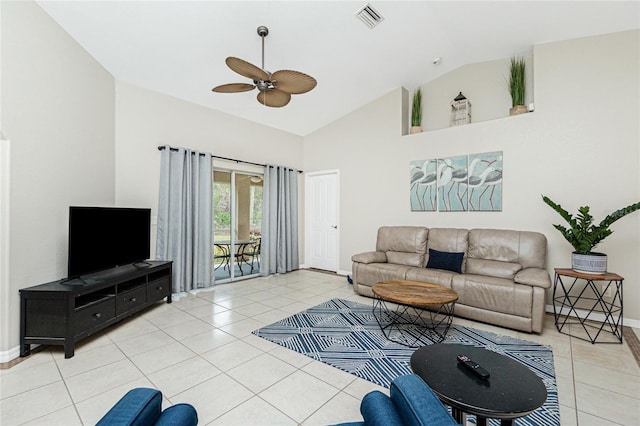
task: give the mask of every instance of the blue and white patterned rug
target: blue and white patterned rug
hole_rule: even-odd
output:
[[[341,299],[333,299],[319,305],[257,330],[253,334],[374,383],[388,388],[391,381],[397,376],[411,373],[410,358],[415,350],[387,340],[381,331],[372,313],[372,306]],[[517,425],[560,425],[557,387],[554,373],[553,354],[551,348],[537,343],[452,324],[444,343],[458,343],[482,347],[507,356],[527,366],[541,378],[547,389],[548,396],[544,405],[529,415],[516,420]],[[498,424],[491,420],[490,424]]]

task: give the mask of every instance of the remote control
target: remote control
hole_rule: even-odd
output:
[[[490,374],[478,364],[465,355],[458,355],[457,358],[458,362],[464,366],[469,369],[480,378],[485,380],[489,378]]]

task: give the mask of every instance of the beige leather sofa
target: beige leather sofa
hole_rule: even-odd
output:
[[[379,281],[404,279],[435,283],[455,290],[460,295],[455,307],[455,315],[471,319],[528,332],[541,332],[543,328],[545,305],[545,291],[552,283],[545,266],[547,240],[543,234],[535,232],[489,229],[465,229],[398,226],[390,227],[380,227],[377,236],[376,251],[359,254],[352,256],[353,287],[356,292],[373,298],[372,286]],[[429,249],[445,252],[455,252],[462,253],[461,273],[441,269],[425,268],[429,261]],[[442,253],[432,252],[434,259]]]

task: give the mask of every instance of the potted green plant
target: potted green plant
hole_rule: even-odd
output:
[[[512,57],[510,61],[509,86],[509,89],[512,100],[512,107],[509,111],[510,115],[515,115],[525,113],[527,112],[527,108],[525,104],[526,65],[523,57]]]
[[[412,104],[411,125],[410,134],[419,133],[422,131],[421,124],[422,115],[421,96],[421,89],[419,88],[414,92]]]
[[[543,201],[558,213],[568,223],[568,227],[557,224],[553,225],[573,247],[575,251],[572,254],[572,268],[578,272],[595,273],[605,273],[607,269],[607,258],[605,254],[591,251],[597,244],[613,233],[610,227],[614,222],[631,213],[640,209],[640,201],[608,214],[597,226],[593,222],[593,218],[589,212],[590,206],[581,206],[575,217],[543,194]]]

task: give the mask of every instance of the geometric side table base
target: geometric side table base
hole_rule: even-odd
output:
[[[379,283],[373,286],[374,299],[373,304],[373,314],[384,336],[389,340],[408,347],[419,347],[443,341],[452,323],[455,303],[458,297],[454,290],[435,284],[399,280]]]
[[[570,269],[556,268],[553,291],[553,303],[555,324],[558,332],[593,343],[623,343],[623,278],[617,274],[609,272],[597,275],[579,272]],[[602,320],[593,318],[594,314],[600,314],[604,317]],[[614,339],[612,341],[606,341],[607,336]],[[584,336],[577,334],[579,332],[585,332]],[[580,326],[577,330],[571,326]],[[563,277],[567,280],[567,284],[563,281]]]

